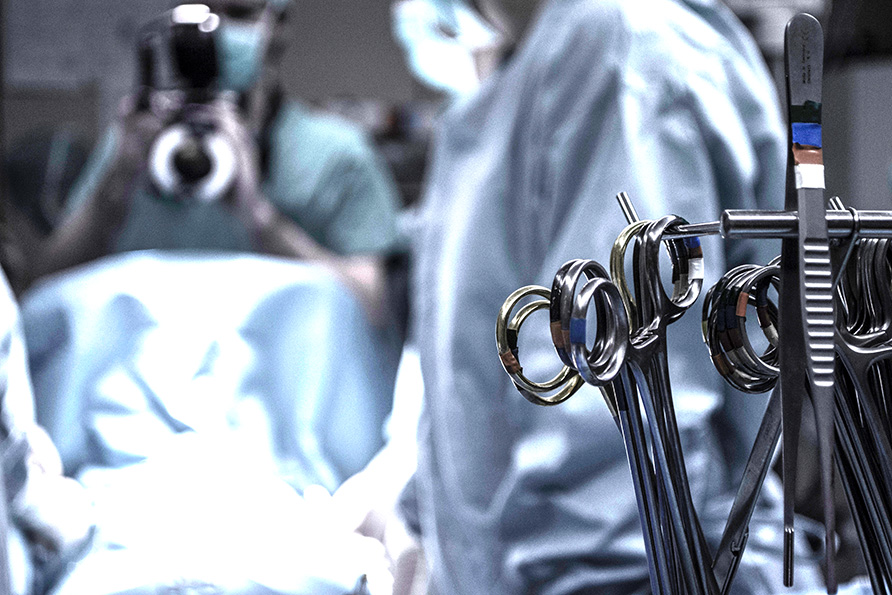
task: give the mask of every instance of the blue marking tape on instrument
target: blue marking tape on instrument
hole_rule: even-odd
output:
[[[801,145],[811,146],[820,148],[822,144],[821,124],[810,123],[792,122],[792,141]]]
[[[571,343],[580,343],[584,344],[586,341],[586,319],[572,318],[570,322],[570,339]]]

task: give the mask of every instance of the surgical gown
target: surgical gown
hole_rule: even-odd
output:
[[[22,318],[28,344],[38,419],[57,445],[65,470],[84,486],[95,503],[96,528],[90,549],[52,591],[59,595],[93,593],[97,595],[212,592],[232,594],[339,595],[350,591],[363,573],[388,578],[381,544],[355,535],[334,512],[311,504],[308,492],[334,489],[365,466],[384,443],[384,422],[390,410],[399,348],[391,332],[371,325],[354,295],[326,268],[263,255],[154,251],[142,251],[112,256],[43,279],[22,296]]]
[[[34,407],[18,311],[11,291],[5,277],[0,272],[0,358],[0,464],[4,482],[2,494],[6,498],[1,509],[6,518],[0,518],[0,538],[6,541],[0,550],[8,559],[0,561],[0,572],[8,572],[8,576],[0,576],[0,588],[9,587],[14,595],[21,595],[30,592],[29,584],[33,582],[33,566],[27,553],[27,547],[20,529],[13,521],[12,503],[24,486],[27,476],[26,458],[28,453],[27,440],[24,430],[34,423]]]
[[[723,208],[778,208],[784,194],[784,135],[773,84],[747,31],[724,6],[711,0],[552,0],[544,2],[528,36],[505,65],[474,95],[455,104],[445,116],[434,147],[415,280],[417,331],[426,391],[415,488],[423,542],[432,565],[433,589],[440,595],[488,594],[648,593],[647,566],[631,478],[620,435],[597,389],[587,387],[560,407],[538,408],[519,396],[499,363],[493,333],[498,310],[511,291],[531,283],[550,287],[554,273],[567,259],[592,258],[606,265],[613,241],[626,224],[613,196],[627,190],[643,219],[674,213],[693,221],[714,221]],[[710,541],[717,543],[734,494],[712,421],[727,392],[699,338],[699,303],[671,328],[669,353],[673,393],[695,505]],[[757,511],[734,593],[781,593],[781,517],[776,484],[769,481],[762,507]],[[528,377],[543,379],[554,374],[560,363],[549,342],[546,317],[532,317],[528,326],[542,329],[521,348],[521,362]],[[728,262],[765,259],[766,249],[757,242],[725,244],[715,238],[704,242],[707,288],[724,272]],[[803,590],[820,584],[808,561],[800,558],[795,584]]]
[[[0,270],[0,476],[3,482],[0,493],[5,499],[0,507],[0,551],[0,583],[0,593],[10,589],[11,595],[28,595],[39,592],[42,586],[63,567],[78,557],[87,545],[92,523],[89,502],[82,488],[72,481],[62,478],[58,453],[41,428],[36,425],[34,400],[20,313],[5,276]]]

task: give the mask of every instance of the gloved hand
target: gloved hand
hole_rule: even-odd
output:
[[[317,540],[320,545],[326,543],[342,555],[365,561],[367,570],[352,593],[386,594],[390,595],[394,593],[394,578],[392,574],[392,564],[387,556],[381,539],[376,536],[366,535],[357,530],[356,507],[348,505],[343,498],[331,496],[322,486],[310,486],[304,491],[303,498],[308,510],[307,517],[315,520],[308,528],[308,533],[318,535]]]
[[[215,120],[221,132],[234,149],[236,160],[236,174],[230,191],[223,201],[249,230],[258,229],[269,223],[278,211],[263,194],[261,188],[261,178],[258,149],[252,133],[235,105],[227,101],[217,101],[212,107]]]
[[[115,126],[115,150],[108,170],[93,199],[100,215],[105,215],[114,222],[122,221],[128,209],[135,187],[148,164],[149,151],[155,139],[172,116],[173,102],[169,95],[161,93],[152,93],[144,100],[135,96],[125,97],[120,104]]]
[[[390,470],[386,451],[377,458],[364,470],[348,479],[335,493],[331,499],[331,507],[336,513],[342,526],[367,539],[371,538],[381,543],[390,567],[393,595],[411,595],[419,582],[425,581],[426,567],[421,545],[417,537],[411,533],[398,512],[398,499],[405,482],[403,476]]]
[[[64,555],[86,540],[93,525],[92,503],[84,488],[76,481],[63,475],[62,464],[58,452],[47,433],[39,426],[33,425],[25,432],[29,448],[27,464],[27,478],[25,484],[12,501],[12,513],[17,523],[27,531],[30,538],[54,554]]]

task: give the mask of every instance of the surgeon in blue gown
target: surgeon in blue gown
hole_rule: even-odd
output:
[[[427,44],[405,31],[415,20],[399,19],[396,30],[410,53],[410,63],[425,79],[456,91],[436,138],[424,202],[423,230],[417,242],[415,287],[416,320],[425,394],[414,489],[420,533],[431,568],[432,591],[439,595],[620,594],[649,592],[647,565],[633,488],[620,435],[597,389],[587,387],[560,407],[535,408],[518,394],[500,365],[492,335],[497,313],[508,295],[525,284],[551,285],[553,274],[570,258],[592,258],[606,264],[614,239],[627,224],[613,196],[627,190],[642,218],[654,219],[673,212],[692,221],[714,221],[723,208],[778,208],[784,192],[785,138],[774,88],[753,40],[732,13],[717,0],[481,0],[472,4],[443,1],[433,3],[447,27],[475,8],[496,37],[442,35],[443,26],[430,26]],[[698,305],[670,329],[669,355],[674,399],[694,501],[708,538],[716,546],[735,491],[714,422],[728,394],[699,338]],[[748,545],[733,593],[782,593],[781,519],[777,486],[770,478],[752,524]],[[734,262],[764,262],[774,247],[704,241],[707,288]],[[550,378],[560,364],[547,336],[547,322],[540,319],[541,331],[522,349],[524,373],[533,378]],[[436,47],[465,41],[465,64],[498,66],[468,93],[465,66],[444,77]],[[800,546],[796,590],[820,587],[820,576]],[[421,14],[409,11],[398,3],[395,15]]]

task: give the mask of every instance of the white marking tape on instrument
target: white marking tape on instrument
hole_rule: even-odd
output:
[[[794,166],[795,172],[795,184],[797,189],[804,188],[818,188],[825,189],[824,172],[824,166],[819,164],[800,164]]]

